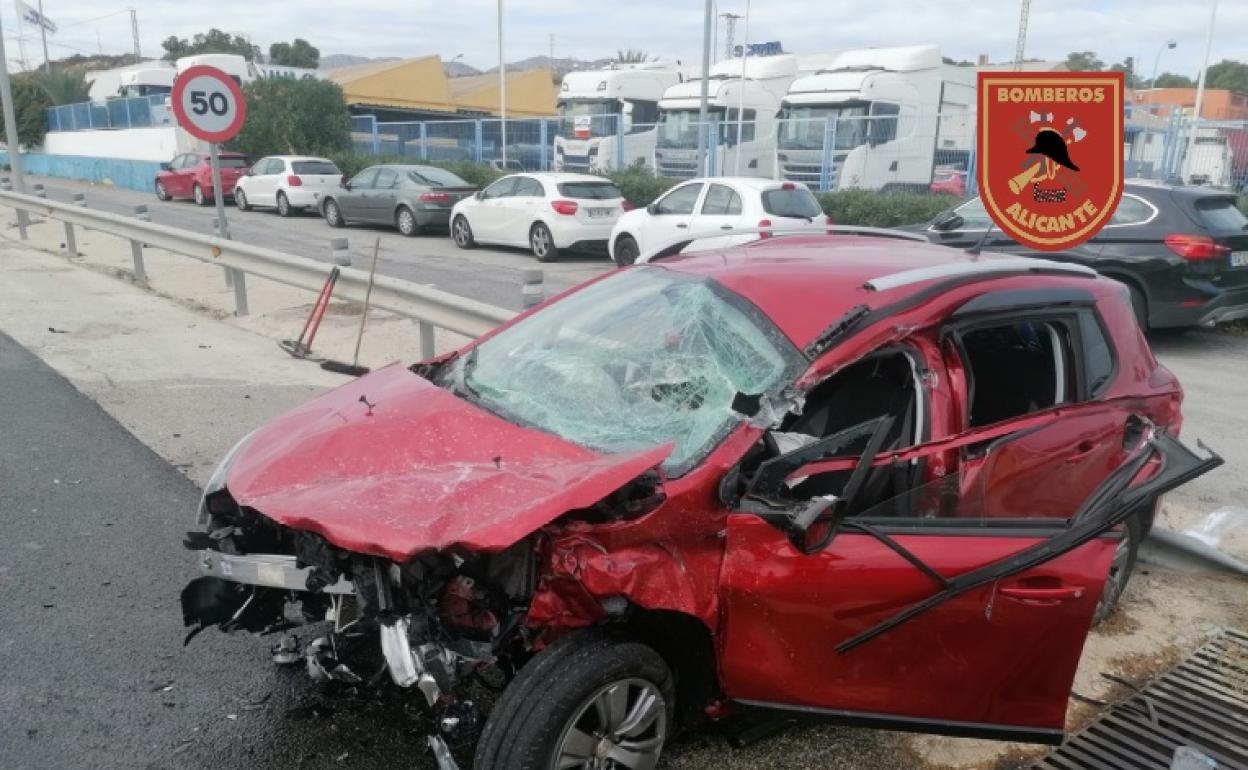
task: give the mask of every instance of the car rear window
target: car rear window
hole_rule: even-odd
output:
[[[565,182],[557,186],[560,195],[567,198],[578,199],[600,200],[617,199],[623,197],[620,191],[612,182]]]
[[[1243,230],[1248,229],[1248,217],[1237,208],[1235,199],[1231,197],[1220,196],[1203,198],[1196,201],[1195,206],[1199,218],[1202,224],[1212,230]]]
[[[415,183],[436,187],[470,187],[469,183],[452,173],[435,167],[425,167],[418,170],[409,170],[408,175]]]
[[[791,188],[769,190],[762,193],[762,202],[764,210],[770,215],[778,217],[803,218],[812,218],[823,214],[822,210],[818,202],[808,188],[795,186]]]
[[[246,158],[236,157],[222,157],[218,159],[221,168],[245,168],[249,166],[249,162]]]
[[[338,175],[342,172],[332,162],[324,161],[294,161],[292,164],[293,173],[297,175]]]

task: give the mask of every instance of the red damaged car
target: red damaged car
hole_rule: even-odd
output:
[[[475,768],[652,768],[677,728],[742,710],[797,713],[847,724],[1041,742],[1059,741],[1073,676],[1090,626],[1119,597],[1160,494],[1221,464],[1178,443],[1182,392],[1173,375],[1156,362],[1136,324],[1125,287],[1082,266],[960,252],[910,241],[840,236],[776,237],[731,249],[678,256],[612,273],[567,292],[448,356],[365,375],[261,427],[230,452],[205,490],[198,531],[188,539],[204,573],[182,591],[187,626],[286,633],[275,657],[304,664],[317,679],[391,681],[428,706],[430,746],[443,769],[472,757]],[[503,691],[486,714],[468,692],[470,680],[489,680]]]

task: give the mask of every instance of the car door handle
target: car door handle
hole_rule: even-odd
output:
[[[722,230],[732,230],[733,226],[729,224],[725,224],[720,226],[721,231]]]
[[[999,593],[1003,596],[1025,602],[1052,603],[1065,600],[1078,599],[1082,597],[1086,589],[1082,586],[1064,585],[1059,586],[1031,587],[1019,585],[1000,588]]]
[[[675,226],[682,229],[688,228],[688,223],[677,223]]]

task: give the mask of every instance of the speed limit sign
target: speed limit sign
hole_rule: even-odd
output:
[[[234,79],[220,69],[204,65],[196,65],[178,74],[174,84],[171,99],[174,112],[181,127],[194,136],[210,143],[223,143],[238,134],[244,122],[246,109],[241,89]]]

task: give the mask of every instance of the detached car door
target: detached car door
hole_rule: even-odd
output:
[[[1039,478],[1043,470],[1026,450],[982,468],[978,483],[964,484],[959,470],[927,481],[898,496],[847,513],[832,504],[825,515],[801,516],[805,500],[786,511],[759,505],[729,516],[721,585],[725,627],[721,639],[721,671],[729,697],[748,704],[818,714],[846,724],[1045,743],[1060,742],[1072,681],[1119,535],[1114,529],[1144,502],[1220,464],[1220,457],[1199,458],[1170,436],[1134,418],[1120,427],[1121,459],[1079,506],[1056,515],[1031,504],[1044,493],[983,495],[1021,472]],[[854,476],[867,480],[856,488],[869,488],[872,473],[893,473],[898,463],[923,462],[941,454],[993,443],[1026,437],[1069,434],[1064,418],[1038,414],[1023,421],[902,451],[884,459],[867,452],[853,458],[818,459],[835,437],[791,453],[789,479],[854,468],[844,494],[853,499]],[[877,427],[850,428],[872,436]]]

